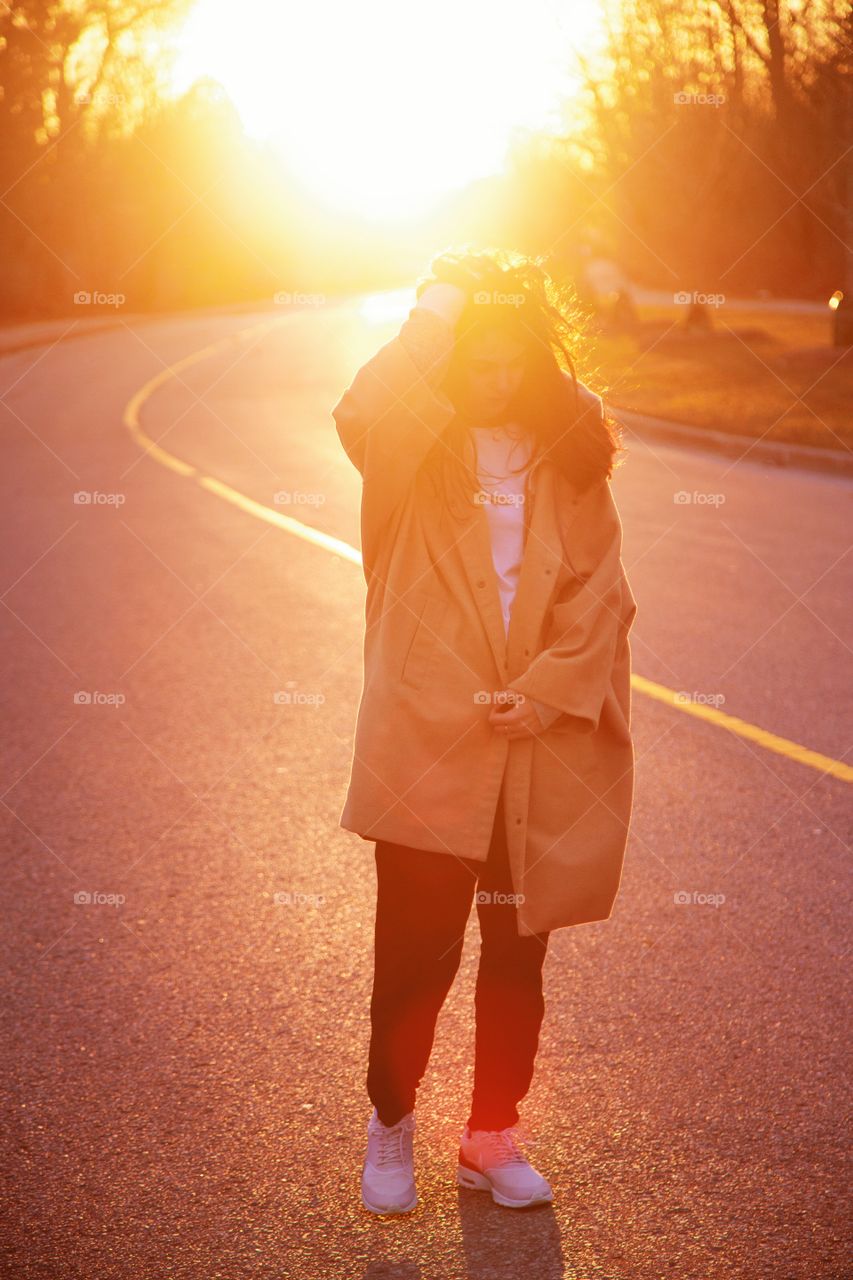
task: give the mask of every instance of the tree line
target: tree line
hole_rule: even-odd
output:
[[[604,47],[580,60],[583,86],[559,137],[528,136],[516,144],[506,176],[448,203],[441,229],[541,252],[571,273],[584,246],[614,258],[633,279],[661,289],[824,298],[838,287],[853,290],[853,73],[847,0],[607,0]],[[77,296],[95,291],[126,296],[133,310],[203,305],[272,295],[287,284],[316,289],[370,287],[368,255],[353,250],[379,236],[368,224],[325,210],[267,148],[245,138],[235,110],[214,83],[201,83],[177,101],[167,93],[168,59],[149,56],[152,47],[168,50],[168,31],[189,11],[191,0],[44,2],[24,0],[0,11],[0,228],[5,266],[2,311],[5,319],[70,314]],[[385,271],[394,271],[401,258],[384,254]]]

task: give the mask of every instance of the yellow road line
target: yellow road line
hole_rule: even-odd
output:
[[[360,552],[349,544],[262,504],[165,450],[144,431],[139,420],[140,409],[156,390],[182,370],[237,342],[248,341],[253,335],[282,323],[284,318],[277,318],[250,327],[191,354],[163,370],[144,384],[124,407],[123,422],[140,448],[153,459],[249,514],[306,541],[324,548],[357,565],[363,564]],[[680,693],[632,672],[631,680],[632,688],[689,715],[695,716],[756,743],[765,749],[844,781],[853,781],[853,766],[824,755],[706,704],[689,701]]]
[[[277,317],[272,320],[263,322],[202,348],[163,370],[144,384],[125,406],[123,421],[138,445],[151,457],[182,476],[193,479],[197,484],[252,515],[361,566],[361,554],[348,543],[307,525],[254,500],[216,478],[207,475],[163,448],[148,436],[142,427],[139,418],[141,407],[159,387],[171,380],[180,371],[239,341],[246,341],[253,335],[283,322],[283,318]]]
[[[735,733],[744,738],[754,741],[764,748],[846,781],[853,781],[853,767],[793,742],[706,704],[688,701],[679,693],[632,672],[631,685],[641,692],[666,704]]]
[[[222,482],[207,476],[200,476],[198,483],[203,487],[223,498],[250,514],[287,531],[307,541],[323,547],[352,562],[361,565],[362,557],[358,550],[342,540],[315,529],[291,517],[280,513],[250,498]]]

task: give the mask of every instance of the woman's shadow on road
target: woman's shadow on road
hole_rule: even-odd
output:
[[[458,1274],[466,1280],[516,1280],[520,1276],[535,1276],[537,1280],[563,1280],[566,1269],[559,1229],[552,1203],[523,1210],[503,1208],[482,1193],[458,1188],[458,1203],[465,1260],[464,1269]],[[364,1275],[364,1280],[425,1280],[435,1274],[434,1266],[427,1260],[423,1265],[406,1257],[397,1261],[386,1257],[372,1260]],[[401,1253],[406,1245],[400,1238]]]

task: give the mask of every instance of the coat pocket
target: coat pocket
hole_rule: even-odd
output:
[[[420,688],[424,685],[438,656],[440,646],[440,634],[448,603],[443,597],[425,596],[417,603],[418,616],[411,642],[404,657],[400,673],[401,682],[411,687]]]

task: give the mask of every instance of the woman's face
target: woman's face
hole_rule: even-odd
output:
[[[526,347],[521,341],[498,329],[480,331],[465,341],[460,368],[459,393],[462,403],[456,407],[469,418],[488,422],[502,419],[521,385],[525,373]]]

